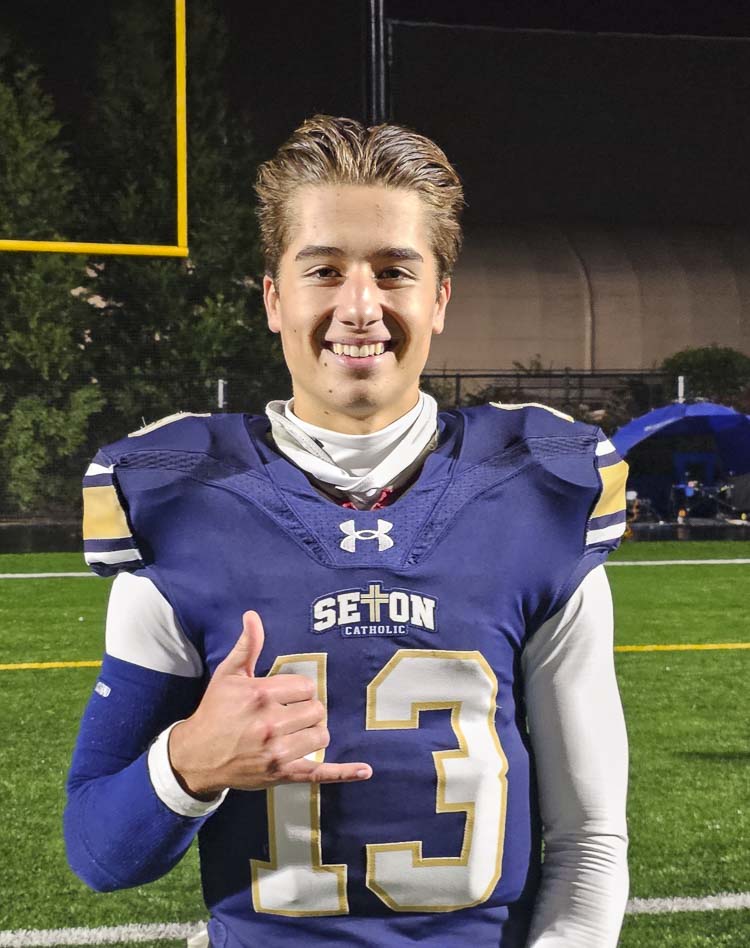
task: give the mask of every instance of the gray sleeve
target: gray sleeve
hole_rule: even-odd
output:
[[[530,735],[536,762],[545,851],[541,885],[533,916],[528,948],[614,948],[617,944],[628,892],[626,805],[628,752],[624,721],[614,669],[612,600],[603,565],[590,572],[564,607],[535,633],[525,649],[522,659]]]

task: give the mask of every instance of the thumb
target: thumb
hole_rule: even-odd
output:
[[[254,611],[248,611],[243,614],[243,629],[233,648],[222,662],[217,670],[224,674],[234,674],[243,673],[253,678],[256,664],[264,643],[264,631],[262,621],[258,613]]]

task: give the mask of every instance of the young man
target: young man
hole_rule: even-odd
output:
[[[435,402],[417,388],[433,334],[442,331],[460,239],[461,184],[436,144],[406,129],[317,116],[305,123],[260,171],[257,186],[267,267],[264,290],[269,327],[281,337],[295,397],[268,405],[267,417],[177,415],[142,429],[99,453],[85,479],[87,560],[101,574],[118,572],[109,603],[104,666],[82,722],[72,766],[65,822],[70,864],[91,887],[106,890],[145,883],[167,873],[198,835],[212,946],[350,945],[519,946],[615,946],[627,893],[625,816],[626,743],[613,667],[611,603],[602,564],[624,529],[624,465],[600,431],[539,406],[489,406],[437,414]]]

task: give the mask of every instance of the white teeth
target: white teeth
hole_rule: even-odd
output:
[[[380,355],[385,352],[385,344],[381,342],[366,345],[358,346],[347,345],[333,342],[331,347],[334,354],[360,358],[369,356]]]

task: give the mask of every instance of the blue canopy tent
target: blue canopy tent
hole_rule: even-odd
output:
[[[625,457],[632,447],[648,437],[707,434],[714,436],[718,455],[727,474],[741,474],[750,472],[750,417],[729,407],[709,402],[699,402],[694,404],[676,403],[651,411],[619,428],[611,439],[621,456]]]
[[[626,457],[633,447],[647,439],[699,435],[710,435],[715,445],[715,453],[678,451],[673,451],[673,483],[678,484],[686,479],[686,472],[690,466],[699,463],[704,472],[703,483],[711,484],[715,481],[717,467],[721,467],[726,478],[750,472],[750,416],[726,406],[708,402],[689,403],[675,403],[651,411],[619,428],[611,439],[621,456]],[[652,497],[659,507],[664,507],[664,489],[666,485],[656,492],[662,494],[661,498]]]

